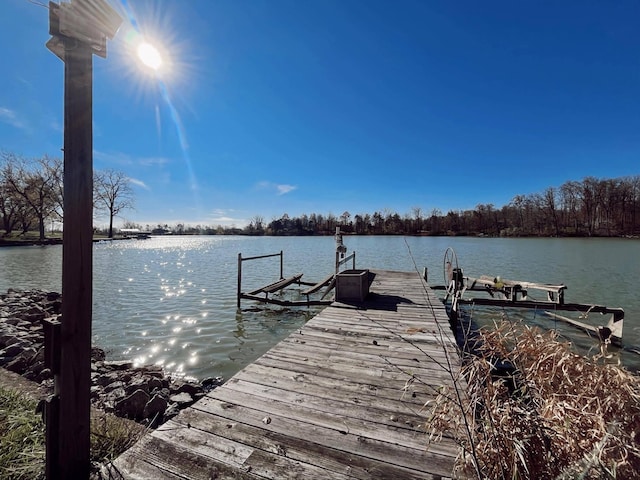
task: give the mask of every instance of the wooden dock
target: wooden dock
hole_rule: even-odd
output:
[[[433,479],[454,477],[453,468],[459,447],[453,439],[445,437],[439,442],[429,443],[425,425],[430,411],[424,404],[436,396],[440,386],[453,384],[451,368],[457,373],[460,363],[444,306],[416,272],[371,271],[370,293],[365,302],[351,305],[335,303],[323,310],[303,327],[195,404],[147,435],[109,467],[110,478],[139,479]]]

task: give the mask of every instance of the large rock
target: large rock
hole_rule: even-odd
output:
[[[135,392],[121,400],[115,404],[115,410],[118,414],[130,419],[140,419],[144,418],[144,411],[146,406],[150,399],[149,394],[141,390],[136,390]]]
[[[170,397],[170,401],[175,403],[179,405],[180,406],[187,406],[193,403],[194,402],[193,398],[190,394],[186,393],[183,393],[185,392],[173,395]]]
[[[143,412],[144,418],[152,419],[157,417],[161,419],[164,415],[165,411],[167,408],[168,404],[167,400],[160,395],[156,394],[150,399],[144,407]]]

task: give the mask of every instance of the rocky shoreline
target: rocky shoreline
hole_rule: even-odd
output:
[[[134,367],[132,361],[109,361],[102,349],[93,346],[91,356],[91,403],[96,408],[155,427],[174,416],[182,409],[189,406],[202,397],[209,391],[223,383],[223,379],[219,377],[206,379],[200,382],[192,382],[166,375],[162,368],[157,366]],[[51,371],[45,367],[43,319],[57,319],[61,315],[62,299],[60,293],[35,290],[26,291],[9,289],[6,294],[0,294],[0,367],[18,374],[41,385],[49,392],[53,392],[53,377]]]

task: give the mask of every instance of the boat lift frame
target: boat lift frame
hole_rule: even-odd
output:
[[[324,300],[329,292],[335,287],[336,277],[340,272],[340,267],[350,261],[352,262],[352,268],[355,269],[356,255],[355,251],[346,257],[347,248],[343,242],[340,227],[336,227],[336,235],[335,272],[318,282],[307,282],[302,280],[302,272],[284,279],[284,271],[283,250],[278,253],[247,257],[242,257],[242,253],[238,254],[237,302],[237,308],[240,309],[242,299],[246,299],[264,303],[270,303],[285,306],[306,306],[319,305],[324,306],[332,304],[334,300]],[[248,292],[242,292],[242,262],[268,258],[279,257],[279,279],[267,285]],[[300,285],[304,285],[310,287],[299,293],[306,296],[306,300],[285,300],[269,297],[269,294],[280,291],[294,283]],[[326,286],[326,290],[319,300],[311,299],[310,295],[319,291]]]
[[[458,305],[477,305],[494,306],[506,308],[520,308],[540,310],[554,318],[584,330],[589,334],[597,337],[603,342],[610,342],[618,346],[622,346],[622,339],[624,319],[624,310],[620,308],[613,308],[595,304],[566,303],[564,294],[567,287],[563,284],[554,285],[522,281],[503,280],[499,277],[492,278],[487,276],[476,278],[465,276],[462,269],[458,267],[456,254],[450,247],[445,254],[444,267],[445,287],[433,287],[447,291],[443,303],[451,302],[451,310],[452,320],[457,321]],[[576,311],[582,314],[580,318],[584,319],[592,312],[610,316],[607,323],[595,326],[557,314],[557,310],[564,311]],[[529,298],[529,290],[546,292],[547,300],[534,300]],[[485,292],[489,296],[465,298],[464,293],[469,292]]]
[[[310,299],[309,295],[317,291],[324,286],[328,284],[333,279],[333,275],[317,283],[306,282],[300,278],[304,275],[300,273],[284,279],[283,250],[278,253],[247,257],[242,257],[241,253],[238,254],[237,302],[237,308],[240,309],[242,299],[246,299],[264,303],[276,304],[282,306],[300,306],[323,305],[329,305],[332,301],[323,299],[319,300]],[[279,280],[249,292],[242,292],[242,262],[268,258],[279,257],[280,261]],[[306,294],[307,300],[285,300],[269,297],[269,294],[280,291],[294,283],[311,287],[301,293]]]

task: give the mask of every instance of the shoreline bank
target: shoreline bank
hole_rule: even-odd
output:
[[[135,367],[132,361],[108,360],[105,351],[97,347],[91,347],[91,402],[93,407],[155,428],[223,383],[222,377],[208,378],[198,382],[188,381],[166,374],[161,367],[152,365]],[[13,372],[40,385],[43,392],[53,393],[54,380],[51,371],[45,367],[44,338],[42,319],[56,319],[61,316],[62,297],[59,293],[36,290],[19,290],[9,289],[6,294],[0,294],[0,368]]]

